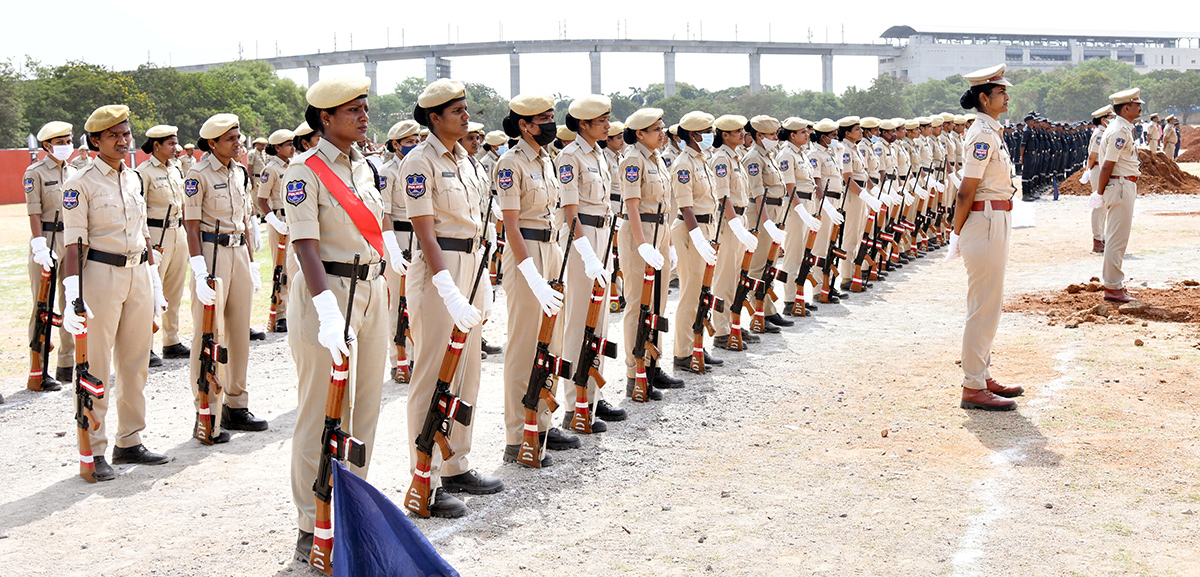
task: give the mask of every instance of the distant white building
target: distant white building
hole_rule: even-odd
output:
[[[1058,67],[1106,57],[1133,65],[1140,74],[1158,70],[1200,71],[1200,34],[1089,32],[1056,33],[1027,30],[1002,31],[963,28],[955,30],[917,30],[908,26],[892,26],[880,36],[903,50],[899,57],[879,57],[879,73],[909,80],[914,83],[966,73],[1001,62],[1007,63],[1009,69],[1026,69],[1048,71]]]

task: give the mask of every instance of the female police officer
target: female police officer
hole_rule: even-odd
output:
[[[151,156],[136,168],[141,177],[147,209],[147,219],[152,245],[159,253],[157,261],[168,309],[163,316],[163,358],[187,358],[191,351],[179,338],[179,311],[181,298],[188,276],[188,253],[185,234],[182,225],[183,218],[184,186],[182,170],[172,161],[177,144],[177,128],[173,126],[159,125],[150,128],[146,133],[147,139],[140,148]]]

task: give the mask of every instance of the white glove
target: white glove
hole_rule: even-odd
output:
[[[73,275],[64,279],[63,283],[65,304],[63,312],[62,326],[71,334],[77,336],[83,334],[85,330],[85,320],[82,316],[75,314],[74,301],[79,298],[79,275]],[[85,301],[84,307],[87,318],[95,318]]]
[[[669,258],[672,270],[676,267],[678,258],[676,249],[675,249],[674,245],[669,245]]]
[[[888,206],[886,207],[893,208],[893,201],[890,193],[885,192],[879,195],[878,199],[882,204]]]
[[[947,262],[961,255],[959,244],[959,236],[957,233],[951,232],[949,250],[946,255],[945,260]]]
[[[255,217],[251,217],[250,222],[252,234],[248,232],[247,235],[251,240],[251,247],[254,253],[261,249],[263,243],[262,236],[262,232],[259,225],[259,219]]]
[[[731,230],[746,250],[754,250],[757,246],[757,239],[755,235],[749,232],[739,218],[735,218],[729,221],[729,225]]]
[[[482,321],[483,317],[482,312],[471,304],[458,288],[448,270],[443,270],[432,276],[432,283],[441,297],[452,319],[459,330],[463,332],[468,332]]]
[[[820,221],[810,213],[804,204],[797,204],[794,209],[794,211],[810,230],[818,230],[820,227]]]
[[[52,259],[56,257],[48,247],[46,238],[42,236],[38,236],[31,239],[30,245],[34,262],[42,266],[45,271],[50,271],[52,264]]]
[[[1097,192],[1090,193],[1088,205],[1090,209],[1098,209],[1104,207],[1104,200],[1102,195]]]
[[[772,220],[768,219],[763,223],[763,227],[772,240],[776,244],[783,245],[786,239],[786,234],[784,230],[779,229],[777,225]]]
[[[959,179],[958,173],[952,173],[949,178],[955,189],[961,189],[962,181],[960,177]]]
[[[571,244],[580,256],[585,268],[585,274],[589,277],[594,279],[602,284],[608,284],[609,276],[609,272],[605,269],[592,248],[587,238],[578,238]]]
[[[319,323],[318,342],[329,351],[334,362],[339,363],[349,354],[349,350],[344,331],[346,329],[345,320],[337,301],[336,296],[328,289],[313,297],[313,304],[317,314]],[[352,327],[349,331],[349,337],[352,341],[355,337]]]
[[[165,313],[168,307],[168,302],[165,298],[162,287],[161,278],[159,274],[159,264],[151,264],[147,268],[152,288],[154,303],[154,318],[160,318],[163,313]]]
[[[656,250],[653,246],[647,243],[643,243],[638,246],[638,251],[639,255],[645,263],[656,270],[660,270],[664,264],[664,259],[660,252]]]
[[[707,265],[714,266],[717,261],[717,253],[712,247],[711,243],[704,237],[703,232],[699,226],[689,231],[689,236],[698,254]]]
[[[937,190],[939,194],[940,193],[944,193],[945,191],[945,184],[939,181],[934,181],[933,186],[933,188]]]
[[[259,266],[259,261],[250,261],[250,271],[253,288],[253,292],[256,293],[261,292],[262,284]]]
[[[909,192],[904,192],[904,202],[906,206],[911,206],[915,202],[916,198]]]
[[[1081,175],[1079,181],[1082,184],[1088,184],[1090,181],[1090,170],[1084,170]]]
[[[830,220],[832,224],[839,225],[844,222],[844,217],[839,213],[837,208],[830,202],[828,198],[822,199],[822,209],[826,217]]]
[[[882,203],[877,199],[865,191],[860,191],[859,196],[860,199],[869,206],[871,212],[877,212],[882,208]]]
[[[265,216],[265,221],[274,228],[279,235],[287,235],[288,231],[288,228],[286,223],[272,212],[268,212]]]
[[[927,200],[930,196],[928,191],[924,188],[917,184],[914,191],[917,197],[923,200]]]
[[[406,275],[406,272],[411,263],[403,257],[403,252],[400,248],[396,235],[396,231],[386,231],[382,234],[391,268],[402,276]]]
[[[531,290],[541,306],[543,313],[547,316],[557,315],[563,304],[563,296],[561,292],[554,290],[538,271],[530,256],[517,265]]]
[[[208,272],[203,255],[191,256],[189,262],[193,272],[195,280],[195,295],[197,300],[202,304],[209,307],[215,303],[216,295],[215,289],[209,286],[207,282],[208,276]]]

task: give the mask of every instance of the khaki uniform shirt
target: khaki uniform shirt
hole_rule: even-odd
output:
[[[831,192],[840,193],[843,189],[843,160],[833,158],[831,147],[826,147],[815,143],[810,158],[816,161],[820,176],[823,180],[823,192]]]
[[[669,207],[663,204],[670,201],[668,197],[669,185],[667,169],[656,151],[651,151],[640,143],[636,143],[622,161],[619,170],[621,184],[622,203],[629,199],[640,199],[639,212],[645,214],[663,213],[667,223],[671,217]]]
[[[715,191],[718,199],[729,197],[731,205],[737,208],[745,207],[749,201],[748,189],[749,183],[746,175],[742,168],[740,160],[736,152],[724,145],[715,151],[709,161],[716,183]]]
[[[813,193],[816,187],[813,175],[813,164],[803,151],[788,141],[783,147],[777,158],[784,184],[793,184],[796,192]]]
[[[857,146],[847,140],[842,143],[841,152],[842,171],[850,173],[852,179],[865,182],[868,177],[865,160]]]
[[[1087,154],[1089,157],[1093,154],[1097,154],[1097,164],[1102,164],[1103,160],[1100,155],[1102,138],[1105,130],[1105,125],[1099,125],[1094,128],[1088,145]]]
[[[578,138],[565,147],[556,160],[557,166],[557,176],[561,186],[561,206],[577,205],[580,213],[595,216],[606,216],[611,212],[610,193],[612,185],[612,175],[607,160],[598,147],[592,147],[583,138]]]
[[[676,158],[680,155],[681,151],[669,142],[663,148],[660,155],[666,168],[670,169]]]
[[[248,156],[248,160],[252,182],[252,189],[257,190],[259,184],[263,173],[267,165],[267,156],[265,152],[260,152],[256,149],[252,149]]]
[[[975,196],[975,201],[998,200],[1010,200],[1017,189],[1012,184],[1012,165],[1008,150],[1003,139],[1002,129],[998,121],[984,114],[980,113],[966,136],[967,147],[970,152],[964,166],[964,178],[979,178],[980,180]]]
[[[283,176],[289,164],[278,157],[272,156],[263,171],[260,178],[261,182],[257,192],[257,198],[266,199],[269,207],[272,211],[277,211],[285,208],[285,203],[282,192],[282,182]]]
[[[78,172],[74,167],[66,163],[59,165],[52,158],[48,157],[31,165],[25,171],[22,182],[25,195],[28,215],[39,215],[43,222],[53,222],[58,211],[60,220],[64,218],[62,212],[63,204],[62,185]]]
[[[99,161],[72,176],[63,186],[62,205],[64,210],[65,244],[73,244],[80,238],[90,248],[119,255],[132,256],[140,254],[147,249],[149,233],[146,221],[146,205],[142,195],[141,183],[134,171],[123,166],[119,172],[104,161]]]
[[[379,170],[381,189],[381,195],[384,201],[385,212],[392,218],[393,222],[408,222],[409,219],[406,212],[405,189],[400,173],[403,160],[398,154],[391,159]]]
[[[862,159],[865,166],[865,173],[868,177],[877,179],[880,171],[879,164],[880,166],[879,158],[874,151],[873,145],[868,138],[864,137],[857,144],[856,148],[859,155]]]
[[[152,155],[137,167],[137,172],[141,175],[147,209],[147,218],[160,220],[165,218],[169,207],[172,222],[182,219],[182,212],[184,200],[184,181],[182,172],[178,167],[170,164],[165,165]]]
[[[932,140],[932,137],[919,137],[915,142],[918,155],[918,163],[921,168],[929,169],[933,167],[934,160]]]
[[[185,154],[179,158],[181,165],[181,167],[185,175],[192,167],[193,167],[196,161],[192,154]]]
[[[1103,134],[1101,142],[1101,157],[1099,161],[1101,164],[1111,161],[1116,162],[1111,176],[1140,176],[1140,163],[1132,136],[1133,128],[1132,123],[1117,115],[1109,124]]]
[[[549,231],[554,225],[554,211],[561,193],[559,181],[555,176],[552,160],[545,149],[537,150],[522,138],[514,147],[501,156],[496,166],[496,184],[500,210],[519,210],[518,227]]]
[[[676,208],[692,208],[694,216],[713,215],[718,205],[715,193],[715,177],[704,159],[703,154],[687,146],[675,160],[670,170],[671,186]]]
[[[229,166],[222,166],[215,155],[210,154],[188,171],[184,185],[184,220],[199,220],[201,232],[214,232],[218,220],[221,234],[238,234],[244,232],[250,197],[246,187],[248,180],[246,168],[236,161],[231,161]]]
[[[487,198],[482,189],[482,182],[475,173],[475,168],[462,145],[456,142],[452,151],[446,148],[440,139],[432,136],[416,146],[404,159],[400,166],[401,177],[393,187],[403,192],[405,209],[408,217],[433,216],[435,233],[439,237],[461,239],[479,238],[483,231],[482,216],[479,211],[481,198]]]
[[[752,198],[757,198],[765,188],[767,197],[772,198],[783,198],[786,194],[786,189],[781,172],[775,161],[774,154],[755,142],[750,148],[747,154],[742,160],[742,164],[746,171],[749,187],[749,193]]]
[[[1165,129],[1163,138],[1164,144],[1164,148],[1168,148],[1168,152],[1173,152],[1174,144],[1178,141],[1179,137],[1178,130],[1175,126],[1168,124]]]
[[[896,139],[891,145],[891,150],[896,169],[897,178],[904,178],[908,176],[911,167],[910,156],[906,145],[904,139]]]
[[[310,156],[316,155],[323,160],[340,180],[362,201],[382,229],[384,202],[374,181],[374,175],[365,158],[352,147],[349,155],[343,153],[326,139],[322,138],[316,147],[295,157],[285,172],[283,180],[284,184],[289,241],[294,242],[309,239],[319,241],[319,253],[322,261],[351,263],[355,254],[360,254],[360,265],[378,263],[382,258],[362,235],[348,214],[325,185],[304,162]]]

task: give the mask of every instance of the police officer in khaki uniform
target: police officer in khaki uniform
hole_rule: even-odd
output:
[[[526,392],[534,360],[543,315],[556,315],[562,307],[563,294],[553,289],[547,281],[559,273],[563,255],[554,238],[553,212],[560,197],[560,185],[547,149],[556,137],[557,127],[554,121],[554,99],[549,95],[520,94],[510,101],[510,114],[502,121],[506,135],[519,141],[498,160],[495,180],[507,241],[503,264],[503,283],[508,309],[508,342],[504,365],[506,462],[516,462],[525,426],[525,414],[522,400]],[[539,441],[543,448],[554,450],[572,449],[581,446],[578,437],[567,435],[551,425],[551,415],[543,402],[539,402],[538,419]],[[561,325],[557,325],[548,351],[555,356],[561,353]],[[550,466],[554,460],[548,455],[542,455],[541,467]],[[551,378],[555,385],[551,393],[557,396],[557,378]]]
[[[977,109],[980,120],[968,132],[965,139],[968,153],[964,170],[964,178],[956,200],[955,235],[951,240],[950,257],[960,251],[967,269],[968,281],[968,309],[964,332],[961,365],[964,373],[961,408],[1005,411],[1017,408],[1011,398],[1023,394],[1022,387],[1003,385],[991,377],[989,369],[992,345],[1000,320],[1011,223],[1012,198],[1016,191],[1012,183],[1013,167],[997,117],[1008,110],[1007,87],[1012,86],[1004,77],[1005,65],[1001,64],[965,75],[970,87],[959,100],[964,109]]]
[[[608,137],[603,148],[605,157],[608,162],[612,176],[612,190],[610,197],[614,213],[618,215],[623,214],[624,210],[620,195],[620,177],[618,169],[626,147],[623,137],[625,126],[621,121],[610,121]]]
[[[855,269],[854,261],[860,246],[869,208],[864,199],[869,176],[866,162],[857,145],[863,138],[860,116],[848,116],[838,120],[838,137],[842,145],[839,157],[834,158],[841,161],[842,179],[847,188],[845,202],[843,206],[845,221],[841,234],[841,248],[848,256],[839,264],[840,288],[847,291],[851,286]]]
[[[749,195],[753,199],[746,216],[748,222],[759,222],[759,229],[765,233],[758,235],[750,267],[750,278],[761,279],[772,243],[784,244],[787,235],[777,226],[776,221],[781,221],[785,210],[786,187],[775,157],[780,123],[777,119],[766,115],[752,117],[747,125],[747,132],[751,138],[751,143],[742,162],[749,181]],[[795,322],[784,318],[779,313],[769,293],[763,301],[763,310],[756,311],[755,316],[764,316],[764,333],[778,333],[781,327],[791,327]],[[762,207],[763,215],[759,217],[759,207]]]
[[[179,334],[179,311],[183,293],[188,277],[188,252],[185,233],[183,229],[184,180],[182,170],[173,160],[178,138],[176,126],[159,125],[150,128],[146,133],[147,138],[140,148],[151,156],[135,169],[141,177],[146,203],[147,223],[152,245],[158,253],[156,260],[168,308],[162,319],[163,357],[172,359],[187,358],[191,350],[181,342]]]
[[[821,260],[827,258],[834,224],[839,224],[845,222],[840,210],[844,186],[843,175],[843,161],[841,157],[835,158],[833,149],[839,127],[837,123],[830,119],[823,119],[815,124],[810,139],[809,163],[814,164],[814,175],[819,181],[821,224],[814,246],[813,254]],[[814,283],[814,292],[818,294],[818,301],[825,303],[839,303],[841,294],[836,289],[836,279],[831,278],[829,291],[824,290],[824,271],[822,267],[814,265],[811,270]],[[844,269],[844,262],[838,265]]]
[[[65,219],[62,208],[62,186],[76,171],[67,161],[72,153],[72,124],[52,120],[38,131],[37,139],[41,147],[47,154],[43,159],[32,164],[25,171],[22,182],[25,195],[32,239],[28,270],[35,309],[43,270],[51,270],[52,254],[57,257],[64,255],[63,223]],[[74,339],[63,327],[59,331],[56,379],[47,374],[41,375],[40,387],[29,386],[32,390],[53,391],[61,389],[60,382],[72,381],[74,361]],[[64,276],[60,271],[57,283],[58,311],[70,304],[65,298],[62,283]],[[31,316],[28,334],[31,343],[35,336],[36,316]],[[57,228],[54,246],[48,244],[49,235]]]
[[[261,178],[268,162],[267,155],[265,149],[269,143],[267,138],[257,137],[252,142],[252,146],[247,159],[250,171],[251,183],[251,192],[256,198],[258,189],[261,183]],[[256,210],[261,210],[257,206]]]
[[[183,145],[183,152],[180,158],[180,167],[185,176],[195,163],[194,150],[194,145],[190,143]]]
[[[295,154],[294,133],[286,128],[275,131],[268,136],[265,152],[268,156],[268,160],[262,172],[256,195],[257,206],[269,226],[267,249],[272,258],[271,265],[275,267],[274,259],[281,239],[286,242],[287,228],[285,203],[283,185],[283,176],[292,158]],[[296,273],[298,265],[293,257],[294,251],[288,242],[285,252],[281,285],[276,305],[275,326],[267,328],[274,332],[287,332],[287,308],[290,290],[288,289],[290,280]]]
[[[810,234],[820,230],[820,225],[815,216],[819,201],[816,196],[817,184],[813,172],[813,165],[805,152],[809,142],[809,133],[812,123],[802,118],[788,117],[781,124],[780,138],[782,145],[776,159],[787,191],[787,197],[792,199],[791,208],[797,215],[788,231],[784,249],[784,255],[778,270],[785,272],[797,288],[785,287],[783,308],[786,315],[793,316],[795,299],[800,298],[808,300],[804,293],[805,279],[796,277],[801,267]],[[807,303],[805,311],[815,311],[818,307]],[[815,238],[812,254],[816,254]]]
[[[228,350],[228,363],[218,373],[223,392],[209,391],[210,405],[224,397],[221,413],[212,415],[211,442],[226,443],[230,434],[220,431],[221,426],[231,430],[262,431],[268,428],[267,421],[255,417],[248,409],[247,373],[249,357],[250,316],[253,295],[261,284],[247,238],[250,228],[249,176],[245,167],[236,161],[242,150],[237,115],[218,114],[209,118],[200,129],[199,148],[208,154],[185,175],[184,224],[187,236],[193,280],[192,318],[198,323],[203,318],[205,305],[216,305],[216,339]],[[200,403],[198,384],[203,332],[197,328],[193,333],[190,377],[198,415]],[[207,280],[210,270],[218,281],[216,289],[209,287]],[[211,262],[216,257],[215,271]]]
[[[1089,141],[1085,166],[1087,182],[1091,184],[1092,195],[1089,201],[1091,208],[1091,225],[1093,240],[1092,252],[1100,254],[1104,253],[1104,240],[1106,213],[1103,203],[1103,199],[1097,187],[1099,181],[1101,144],[1104,131],[1114,116],[1112,104],[1108,104],[1092,113],[1094,129]]]
[[[732,323],[731,307],[739,278],[742,259],[745,252],[757,246],[758,239],[746,229],[744,217],[750,198],[748,191],[748,180],[736,150],[744,140],[746,119],[738,115],[724,115],[715,119],[713,146],[717,148],[708,161],[715,181],[715,196],[726,212],[720,235],[722,239],[733,235],[739,243],[723,242],[714,273],[713,294],[727,303],[723,312],[713,311],[714,346],[727,349]],[[760,337],[745,331],[742,338],[745,343],[760,343]]]
[[[556,158],[557,178],[561,185],[561,204],[564,214],[564,229],[560,234],[563,244],[570,235],[566,228],[579,217],[575,227],[575,238],[569,255],[564,296],[562,356],[576,364],[581,353],[588,312],[592,299],[593,280],[607,287],[610,274],[602,262],[605,251],[611,251],[610,226],[613,217],[610,205],[612,178],[609,166],[598,143],[606,140],[610,125],[611,99],[602,95],[589,95],[573,101],[569,106],[566,127],[578,135]],[[624,409],[615,409],[608,403],[600,400],[600,392],[594,380],[589,378],[587,394],[588,414],[591,419],[591,433],[598,433],[607,431],[607,420],[622,420],[626,417]],[[569,430],[577,399],[576,386],[562,386],[562,406],[564,410],[564,428]],[[609,293],[606,289],[594,333],[603,340],[608,335]],[[596,367],[602,374],[605,361],[604,355],[599,354]]]
[[[296,156],[316,147],[320,139],[321,132],[309,126],[308,121],[303,121],[293,132],[294,135],[293,142]]]
[[[1104,243],[1104,259],[1102,273],[1105,300],[1122,303],[1134,300],[1124,287],[1123,257],[1128,244],[1137,193],[1137,181],[1140,175],[1140,163],[1132,138],[1133,124],[1141,113],[1143,102],[1140,98],[1140,89],[1133,88],[1110,95],[1116,117],[1110,123],[1104,132],[1100,147],[1101,165],[1097,186],[1102,195],[1107,216]]]
[[[387,243],[395,242],[398,253],[395,258],[389,254],[389,261],[394,265],[399,265],[399,270],[407,270],[408,261],[402,258],[403,251],[411,251],[414,244],[414,234],[411,222],[407,216],[405,202],[406,187],[399,169],[403,160],[420,142],[419,135],[420,126],[415,120],[401,120],[389,129],[385,148],[395,155],[380,168],[381,191],[391,228],[385,227],[383,234]],[[399,298],[390,298],[389,303],[389,342],[393,342],[398,325]],[[399,359],[396,349],[393,345],[389,350],[389,374],[394,381],[397,377],[396,366],[401,362],[411,364],[411,358]],[[401,280],[405,273],[396,272],[386,274],[390,295],[399,295]],[[410,321],[412,317],[412,303],[408,301]]]
[[[70,303],[63,311],[63,326],[73,335],[87,334],[88,358],[91,373],[106,383],[104,396],[93,399],[93,408],[100,428],[89,432],[97,481],[108,481],[117,475],[104,456],[108,442],[105,419],[110,400],[115,399],[119,421],[112,463],[157,465],[169,462],[169,457],[148,451],[139,436],[146,425],[144,388],[148,377],[148,360],[153,338],[152,321],[167,308],[155,264],[146,265],[152,259],[141,183],[134,172],[123,164],[132,143],[128,106],[110,105],[96,109],[84,123],[90,147],[99,151],[99,160],[73,176],[63,185],[64,233],[69,240],[63,264],[65,302],[72,303],[80,298],[80,282],[86,283],[84,310],[87,318],[77,314]],[[79,271],[79,251],[86,251],[85,271]],[[87,302],[98,304],[93,310]]]

